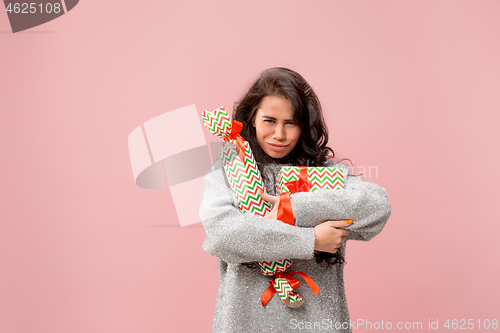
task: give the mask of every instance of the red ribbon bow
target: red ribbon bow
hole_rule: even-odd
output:
[[[245,153],[244,139],[238,134],[242,129],[242,123],[238,121],[234,120],[232,122],[231,132],[228,136],[224,138],[224,141],[235,140],[240,150],[238,154],[242,162],[244,163],[245,161],[244,157]]]
[[[264,292],[261,296],[261,302],[263,307],[276,292],[274,285],[275,279],[280,278],[285,278],[293,290],[300,287],[300,283],[293,275],[297,274],[301,276],[306,282],[309,286],[315,295],[318,296],[319,288],[310,277],[306,274],[302,272],[277,272],[270,281],[270,285]]]
[[[301,192],[307,192],[313,187],[312,183],[308,180],[307,167],[299,167],[299,179],[294,181],[288,182],[283,185],[289,189],[290,193],[286,192],[280,194],[280,199],[278,207],[277,215],[277,219],[283,222],[291,225],[295,225],[291,203],[290,194]]]

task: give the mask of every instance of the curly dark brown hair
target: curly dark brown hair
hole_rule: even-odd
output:
[[[253,152],[256,161],[261,166],[271,163],[285,161],[298,166],[324,166],[327,160],[332,159],[335,155],[333,150],[327,146],[328,140],[328,130],[325,124],[319,99],[311,87],[301,75],[294,71],[283,67],[274,67],[264,71],[241,100],[235,104],[232,119],[242,122],[243,128],[240,135],[248,141]],[[291,104],[292,116],[296,124],[300,127],[301,133],[299,140],[291,152],[283,158],[275,159],[266,154],[258,142],[255,128],[252,124],[264,96],[276,96],[283,97],[289,100]],[[331,253],[315,251],[316,263],[328,266],[336,263],[341,264],[345,262],[344,258],[339,249],[335,254]],[[258,267],[255,263],[243,263],[250,268]]]

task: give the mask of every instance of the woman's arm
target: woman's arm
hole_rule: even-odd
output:
[[[289,225],[277,220],[269,219],[250,213],[242,213],[239,209],[236,197],[229,184],[221,163],[218,159],[212,168],[205,176],[205,187],[199,214],[206,233],[206,238],[202,248],[209,254],[216,256],[229,263],[238,263],[267,260],[294,259],[312,259],[314,255],[315,232],[313,228],[302,228]]]
[[[380,232],[391,214],[391,209],[385,189],[373,183],[361,180],[361,177],[349,175],[349,169],[346,165],[339,163],[335,163],[328,166],[342,168],[346,177],[344,190],[327,190],[323,189],[312,192],[303,192],[292,194],[291,197],[294,203],[295,209],[296,226],[303,227],[313,227],[327,220],[339,220],[352,219],[354,223],[345,229],[352,231],[346,238],[351,239],[368,241]]]

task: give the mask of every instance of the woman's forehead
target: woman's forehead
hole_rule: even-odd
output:
[[[263,98],[257,111],[257,116],[263,118],[278,119],[291,120],[293,119],[290,101],[284,97],[274,96],[267,96]]]

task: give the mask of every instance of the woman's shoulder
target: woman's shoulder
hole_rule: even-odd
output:
[[[210,168],[205,174],[205,176],[208,176],[212,174],[218,174],[222,172],[223,172],[223,167],[222,163],[220,159],[216,159],[213,164]]]
[[[229,185],[224,169],[220,160],[221,159],[217,159],[210,168],[205,174],[205,176],[204,176],[206,184],[210,183],[224,183],[227,185]]]
[[[220,159],[216,159],[213,164],[210,170],[209,171],[209,172],[217,170],[223,168],[222,163]]]

